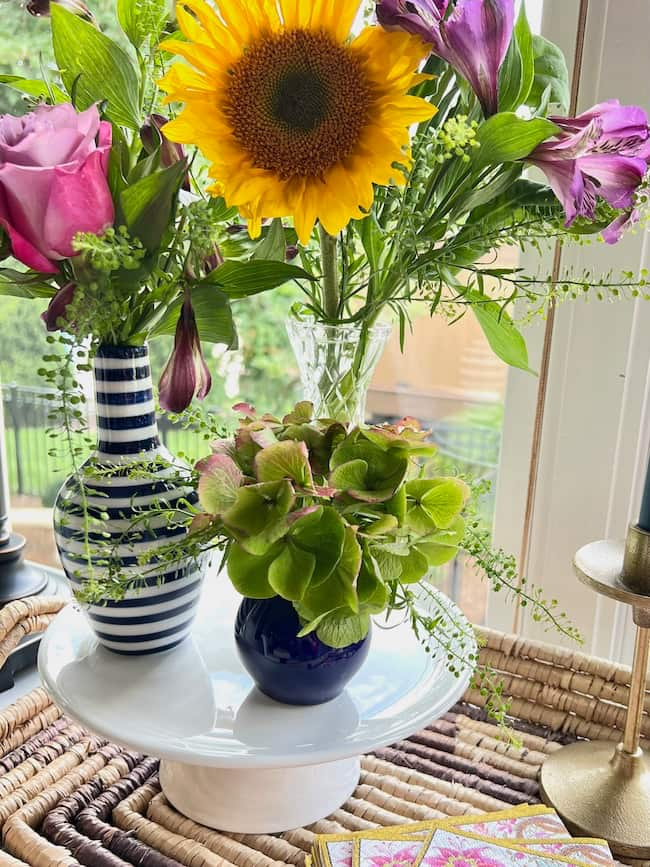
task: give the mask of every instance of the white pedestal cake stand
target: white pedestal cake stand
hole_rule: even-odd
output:
[[[192,636],[177,648],[163,654],[134,658],[116,655],[98,645],[83,613],[72,605],[63,610],[47,632],[40,649],[39,670],[45,687],[61,710],[87,728],[124,746],[161,758],[160,781],[167,799],[183,814],[208,827],[239,833],[274,833],[309,824],[337,810],[354,791],[360,776],[360,754],[407,737],[447,711],[464,694],[470,675],[469,669],[458,678],[448,671],[442,653],[437,661],[426,654],[405,622],[386,630],[381,620],[375,626],[369,659],[338,700],[315,707],[295,707],[278,704],[258,691],[240,663],[233,638],[234,616],[239,600],[224,581],[215,582],[218,591],[203,600]],[[450,618],[464,620],[456,607],[446,600]]]

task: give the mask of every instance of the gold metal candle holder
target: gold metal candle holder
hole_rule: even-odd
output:
[[[564,747],[549,758],[542,767],[540,780],[543,797],[547,804],[554,807],[573,833],[607,839],[615,856],[627,859],[650,860],[650,758],[640,747],[641,722],[643,717],[650,642],[650,533],[633,525],[629,530],[627,542],[605,540],[588,544],[576,553],[574,567],[579,579],[596,592],[632,606],[636,638],[627,715],[622,742],[614,748],[607,742],[580,742]]]

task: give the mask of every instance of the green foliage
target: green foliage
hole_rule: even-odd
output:
[[[95,103],[106,102],[105,115],[115,123],[138,131],[142,121],[139,93],[138,75],[129,57],[116,43],[91,24],[53,2],[51,8],[53,48],[57,64],[67,91],[74,99],[75,106],[81,110]]]
[[[569,74],[565,57],[560,48],[541,36],[533,35],[534,63],[534,80],[528,100],[530,104],[537,106],[547,103],[556,105],[560,112],[568,112],[570,101],[570,93]]]
[[[146,42],[151,48],[155,45],[163,31],[167,18],[167,5],[166,0],[117,0],[117,16],[122,29],[135,49],[139,51]]]
[[[508,313],[495,302],[486,297],[474,292],[469,292],[468,299],[472,305],[472,311],[478,320],[491,348],[500,359],[510,366],[527,371],[530,371],[526,342],[520,331],[516,328]]]
[[[538,145],[558,132],[558,128],[551,121],[541,118],[524,119],[511,112],[503,112],[493,116],[480,126],[477,137],[480,147],[474,155],[474,164],[477,169],[483,169],[491,165],[500,165],[520,160],[529,155]]]
[[[0,72],[13,78],[17,76],[31,82],[29,96],[39,96],[43,91],[42,77],[46,76],[52,85],[56,85],[58,78],[55,66],[49,17],[33,17],[28,13],[22,0],[8,0],[2,3],[2,14],[0,18],[0,42],[3,50],[0,59]],[[93,13],[102,31],[116,41],[126,44],[126,40],[121,32],[115,17],[115,0],[91,0]],[[0,88],[0,113],[24,114],[31,106],[16,92],[6,86]],[[19,92],[18,82],[14,82],[13,88]]]
[[[320,638],[333,646],[345,646],[367,633],[370,614],[380,613],[389,603],[391,582],[418,583],[431,567],[454,557],[463,534],[460,515],[469,491],[459,479],[424,479],[418,459],[435,451],[416,428],[348,428],[336,421],[312,420],[313,408],[304,402],[282,420],[247,410],[233,441],[218,442],[215,454],[198,465],[201,514],[194,522],[196,545],[227,545],[226,566],[237,591],[254,598],[265,598],[277,594],[294,603],[303,623],[302,635],[316,630]]]
[[[499,88],[499,111],[504,112],[511,111],[528,101],[535,77],[534,47],[533,38],[527,18],[524,5],[522,4],[509,49],[500,73]]]

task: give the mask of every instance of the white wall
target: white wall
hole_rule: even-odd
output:
[[[630,658],[632,629],[625,610],[595,595],[575,579],[571,565],[575,550],[593,539],[624,536],[628,523],[637,516],[650,439],[650,302],[603,304],[596,301],[560,306],[555,331],[530,557],[529,579],[543,586],[549,597],[557,597],[585,634],[587,651],[625,661]],[[647,0],[590,0],[579,106],[581,110],[603,99],[618,97],[624,102],[641,104],[650,112],[650,54],[648,47],[650,4]],[[497,494],[496,543],[516,552],[520,552],[537,384],[532,377],[515,372],[509,378],[502,461]],[[605,270],[636,269],[647,264],[646,238],[641,231],[614,248],[596,245],[564,252],[564,264]],[[579,0],[545,0],[543,32],[573,56]],[[512,608],[496,595],[491,601],[489,622],[499,628],[513,629]],[[539,323],[527,333],[533,365],[539,365],[544,323]],[[524,618],[523,634],[559,642],[555,634],[543,635],[539,627]]]

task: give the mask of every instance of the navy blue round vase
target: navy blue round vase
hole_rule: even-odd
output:
[[[241,661],[261,691],[278,702],[293,705],[318,705],[332,700],[341,694],[347,684],[363,665],[369,652],[371,632],[363,640],[344,648],[333,648],[320,641],[314,633],[303,638],[296,637],[301,628],[299,619],[292,604],[279,596],[264,600],[244,599],[239,608],[235,624],[235,638]]]

